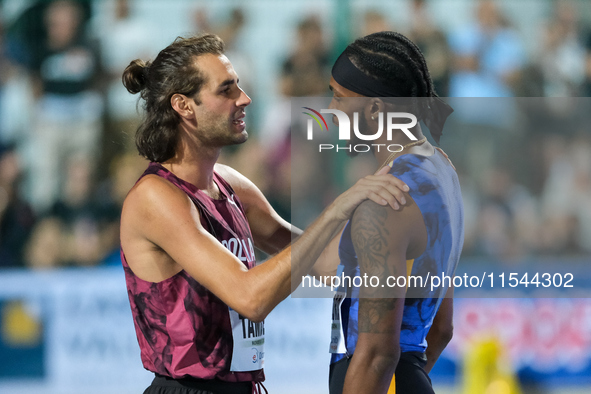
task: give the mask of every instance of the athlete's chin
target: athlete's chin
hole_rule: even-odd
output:
[[[235,144],[241,144],[247,141],[249,136],[247,131],[245,130],[244,130],[236,137],[236,141]]]
[[[248,131],[244,130],[238,134],[234,134],[230,136],[225,140],[223,145],[238,145],[242,144],[248,140]]]
[[[235,140],[234,144],[240,144],[244,142],[248,139],[248,133],[246,130],[246,123],[242,120],[238,120],[240,121],[234,121],[231,128],[232,136]]]

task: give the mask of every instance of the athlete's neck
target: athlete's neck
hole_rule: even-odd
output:
[[[189,141],[180,134],[179,139],[174,157],[161,164],[178,177],[188,182],[213,196],[217,195],[217,187],[213,180],[213,173],[214,167],[220,154],[221,148],[217,147],[205,147],[194,141]]]
[[[379,151],[374,146],[374,154],[376,161],[380,166],[383,163],[389,158],[388,162],[402,155],[409,153],[417,153],[427,155],[432,154],[427,151],[432,149],[428,143],[429,142],[417,146],[413,146],[404,149],[400,152],[394,155],[392,155],[394,151],[400,149],[400,146],[404,146],[420,140],[424,138],[420,125],[417,125],[409,131],[418,139],[416,141],[409,138],[405,133],[398,131],[394,131],[392,134],[392,140],[387,140],[387,136],[385,132],[374,144],[379,144]],[[387,148],[391,145],[393,145],[390,150]]]

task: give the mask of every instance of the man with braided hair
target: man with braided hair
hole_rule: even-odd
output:
[[[152,62],[133,60],[123,73],[123,83],[131,94],[140,93],[145,103],[145,116],[136,134],[138,152],[152,162],[126,197],[121,214],[121,256],[143,366],[157,375],[145,394],[188,394],[251,393],[264,379],[263,367],[265,330],[263,318],[299,284],[291,281],[306,274],[332,236],[359,203],[369,197],[379,204],[397,205],[394,195],[401,197],[402,182],[388,174],[366,177],[336,199],[306,231],[302,232],[279,217],[257,187],[234,169],[216,163],[222,147],[246,142],[245,110],[251,101],[238,84],[238,77],[224,53],[224,44],[215,34],[188,38],[179,38],[160,52]],[[254,247],[275,255],[263,264],[256,265]],[[297,236],[292,249],[289,244]]]
[[[334,239],[313,270],[314,275],[334,274],[334,257],[338,252],[339,276],[379,277],[379,286],[354,287],[350,281],[338,289],[334,300],[331,342],[330,393],[411,393],[415,394],[434,393],[428,373],[451,338],[452,332],[452,288],[412,288],[410,280],[401,285],[388,287],[388,278],[435,275],[454,275],[463,243],[463,207],[457,174],[444,153],[430,144],[424,136],[419,123],[409,129],[411,136],[401,133],[382,134],[372,145],[377,163],[391,163],[390,173],[407,183],[411,189],[405,195],[406,201],[401,210],[395,210],[367,201],[358,206],[338,241]],[[359,129],[365,136],[383,127],[381,116],[387,112],[410,111],[428,127],[435,141],[439,142],[445,120],[453,110],[437,97],[423,56],[417,46],[401,34],[393,32],[380,32],[363,37],[348,46],[334,64],[329,87],[334,94],[330,108],[341,110],[349,115],[359,113]],[[375,148],[381,144],[400,144],[404,149],[393,153]]]

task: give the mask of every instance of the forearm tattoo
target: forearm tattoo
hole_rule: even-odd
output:
[[[396,303],[396,299],[392,298],[360,298],[359,303],[358,327],[359,333],[382,333],[395,332],[395,328],[387,317],[389,312],[395,309]]]

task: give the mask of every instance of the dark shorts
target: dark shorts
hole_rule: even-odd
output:
[[[205,380],[189,378],[175,379],[157,374],[151,385],[144,391],[144,394],[252,394],[253,390],[253,386],[252,382],[244,382],[234,383],[217,380]]]
[[[401,356],[395,372],[396,380],[396,394],[434,394],[430,378],[424,370],[427,361],[424,353],[418,352],[404,352]],[[330,394],[341,394],[343,390],[344,381],[351,358],[345,358],[335,363],[331,364],[329,376],[329,390]]]

